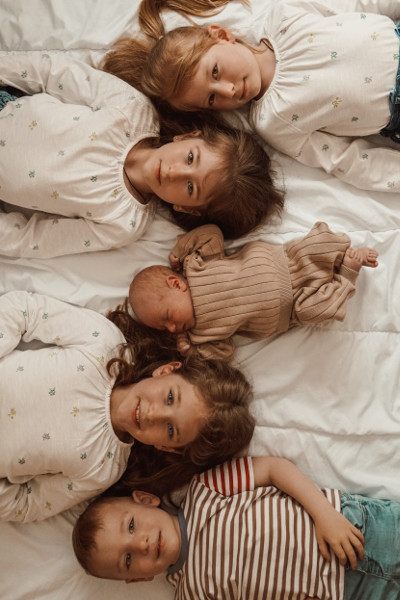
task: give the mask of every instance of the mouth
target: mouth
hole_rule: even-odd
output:
[[[242,93],[240,99],[241,100],[243,100],[245,98],[247,91],[247,87],[245,79],[243,81]]]
[[[161,185],[161,160],[158,166],[157,166],[155,170],[155,174],[156,178],[160,185]]]
[[[156,558],[158,559],[160,555],[161,551],[163,547],[162,540],[161,532],[160,530],[156,546]]]
[[[134,411],[133,412],[133,419],[139,429],[141,429],[140,421],[141,411],[141,399],[139,398],[138,402]]]

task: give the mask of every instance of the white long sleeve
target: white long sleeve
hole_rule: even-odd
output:
[[[45,296],[20,291],[7,293],[0,298],[0,377],[3,385],[0,403],[1,419],[0,494],[0,519],[26,522],[47,518],[101,492],[117,480],[124,470],[132,445],[123,443],[115,435],[110,421],[109,400],[113,382],[106,369],[107,360],[116,353],[116,348],[124,339],[121,332],[103,316],[91,310],[73,306]],[[27,342],[38,339],[46,345],[40,348],[20,350],[17,346],[20,341]]]
[[[0,76],[4,83],[17,87],[33,96],[25,96],[7,104],[0,114],[0,199],[16,207],[15,211],[0,214],[0,253],[17,257],[21,256],[45,258],[67,254],[109,249],[130,243],[141,236],[152,219],[155,209],[153,203],[144,205],[127,190],[123,177],[123,165],[130,149],[143,139],[158,136],[158,124],[151,102],[141,93],[117,78],[79,62],[60,55],[44,55],[40,53],[29,52],[1,57]],[[28,209],[24,214],[17,207]]]

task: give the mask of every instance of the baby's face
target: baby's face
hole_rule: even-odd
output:
[[[190,292],[188,287],[182,288],[166,286],[165,292],[162,298],[152,299],[147,302],[142,302],[134,308],[137,318],[143,323],[148,326],[156,329],[173,333],[181,333],[189,330],[193,328],[195,324],[194,312]]]
[[[136,491],[131,497],[121,497],[103,507],[103,528],[99,530],[96,536],[97,548],[92,552],[90,564],[90,572],[96,576],[109,579],[124,580],[128,583],[135,581],[150,581],[157,575],[166,571],[168,567],[177,561],[180,553],[181,545],[181,538],[179,525],[177,517],[169,514],[158,507],[159,499],[154,495]]]

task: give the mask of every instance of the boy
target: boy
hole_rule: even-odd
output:
[[[259,241],[248,243],[232,256],[224,256],[224,241],[221,231],[214,225],[206,225],[181,236],[168,257],[173,270],[158,265],[145,269],[136,275],[130,286],[129,300],[137,318],[148,326],[178,334],[178,349],[185,354],[193,344],[202,356],[231,359],[234,349],[231,337],[235,332],[254,338],[264,338],[286,331],[291,327],[308,325],[334,319],[341,321],[345,318],[347,299],[355,293],[355,281],[362,266],[377,267],[377,252],[368,248],[352,249],[347,235],[333,233],[325,223],[317,223],[306,236],[281,246]],[[183,269],[183,275],[173,272]]]
[[[399,599],[400,590],[400,502],[373,499],[332,490],[319,491],[289,460],[273,457],[240,458],[202,474],[193,479],[177,515],[158,508],[159,499],[151,494],[135,491],[130,498],[101,498],[93,502],[80,517],[74,529],[74,548],[82,567],[95,576],[131,581],[145,581],[167,569],[167,579],[176,587],[175,598],[265,600],[287,599],[302,600],[309,598],[322,600]]]

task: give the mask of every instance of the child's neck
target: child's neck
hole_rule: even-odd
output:
[[[259,100],[265,93],[268,89],[273,79],[275,72],[276,64],[276,60],[275,53],[269,45],[270,44],[266,45],[264,41],[261,41],[259,45],[257,46],[257,50],[261,50],[261,52],[257,52],[255,55],[256,60],[259,66],[261,77],[261,89],[258,95],[253,100]]]
[[[148,200],[147,196],[152,193],[148,185],[145,177],[144,166],[151,154],[153,149],[152,144],[152,140],[145,139],[138,143],[129,152],[124,163],[125,175],[130,178],[128,182],[147,202]]]

